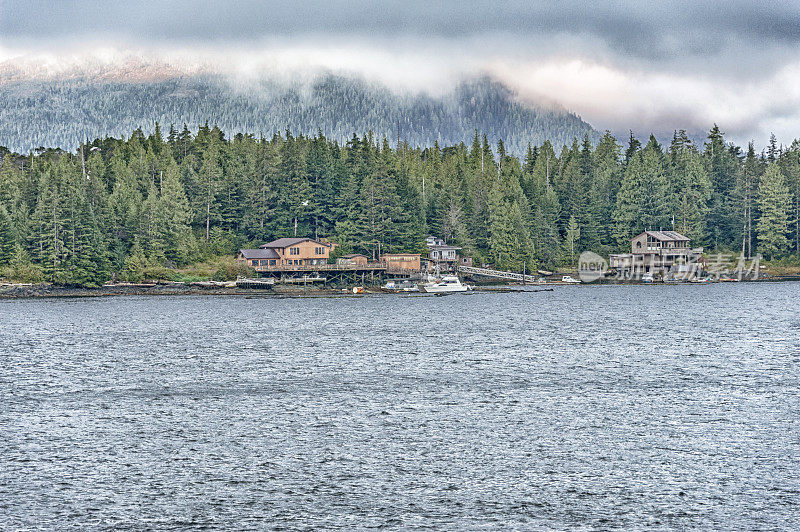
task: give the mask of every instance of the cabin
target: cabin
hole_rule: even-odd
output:
[[[408,253],[386,253],[380,256],[380,260],[386,264],[387,272],[397,274],[412,274],[421,272],[421,255]]]
[[[611,269],[630,277],[642,275],[646,273],[668,277],[677,272],[682,273],[688,271],[696,272],[697,268],[691,268],[686,265],[697,265],[703,253],[703,248],[691,248],[689,238],[675,231],[645,231],[631,239],[631,253],[619,254],[610,254],[609,259],[609,265]]]
[[[328,263],[331,251],[336,248],[334,243],[308,238],[294,237],[296,238],[281,238],[263,245],[256,249],[241,249],[237,255],[237,261],[260,270],[269,269],[286,269],[292,267],[299,267],[320,266]]]
[[[366,266],[368,262],[368,257],[362,254],[349,254],[344,256],[337,259],[337,265],[348,266]]]

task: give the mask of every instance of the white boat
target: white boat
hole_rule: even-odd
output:
[[[437,280],[420,285],[421,290],[427,293],[451,293],[471,291],[473,288],[468,285],[462,284],[457,276],[453,275],[446,275]]]
[[[581,281],[572,277],[568,275],[564,275],[566,276],[563,276],[561,282],[566,283],[581,283]]]

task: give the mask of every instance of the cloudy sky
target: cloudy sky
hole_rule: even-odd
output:
[[[0,62],[24,61],[55,67],[89,61],[116,61],[134,54],[166,60],[174,66],[195,67],[202,64],[245,77],[267,71],[286,75],[318,67],[357,73],[404,90],[443,91],[465,76],[488,73],[514,88],[522,98],[534,102],[556,102],[580,115],[600,130],[666,133],[680,127],[701,132],[717,122],[730,139],[742,143],[754,139],[762,146],[772,131],[786,144],[800,135],[800,2],[712,2],[657,2],[592,2],[478,1],[443,2],[408,0],[400,2],[333,1],[294,2],[116,1],[72,1],[0,0]]]

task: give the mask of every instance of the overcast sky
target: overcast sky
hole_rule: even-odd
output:
[[[486,72],[513,87],[523,99],[558,103],[581,115],[599,129],[628,130],[644,135],[653,130],[663,133],[678,128],[706,131],[715,122],[737,143],[755,139],[761,146],[773,130],[784,144],[800,136],[800,8],[799,2],[716,2],[709,8],[698,2],[610,2],[603,6],[592,2],[477,1],[443,2],[409,0],[385,3],[358,1],[270,2],[138,1],[62,1],[0,0],[0,61],[39,61],[48,65],[71,64],[99,57],[109,60],[133,53],[166,58],[174,65],[201,63],[248,76],[266,69],[287,74],[314,66],[355,72],[400,88],[436,92],[445,90],[462,77]]]

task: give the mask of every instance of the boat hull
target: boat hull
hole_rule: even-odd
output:
[[[441,286],[433,285],[431,286],[422,286],[421,290],[426,293],[452,293],[467,292],[472,289],[468,286],[463,285],[457,286]]]

